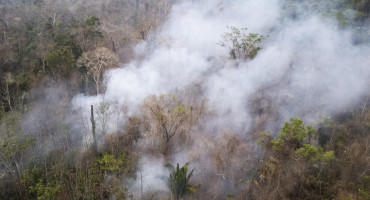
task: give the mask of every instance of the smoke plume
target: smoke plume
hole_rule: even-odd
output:
[[[81,109],[88,119],[90,106],[102,101],[115,103],[121,107],[126,107],[128,116],[139,114],[141,105],[146,97],[152,95],[176,93],[194,85],[200,86],[200,98],[207,98],[209,109],[217,113],[209,120],[205,120],[205,129],[197,134],[194,146],[174,154],[172,161],[183,163],[192,160],[191,153],[199,149],[198,162],[194,159],[190,166],[199,169],[208,165],[206,146],[212,144],[202,144],[208,136],[217,140],[223,130],[230,130],[237,137],[245,138],[258,120],[253,113],[259,109],[273,108],[270,114],[278,116],[267,128],[274,132],[290,117],[300,117],[313,124],[321,115],[331,115],[350,108],[360,100],[368,92],[370,69],[370,49],[368,44],[353,44],[351,30],[340,28],[334,18],[322,16],[319,11],[302,9],[298,6],[294,10],[288,9],[289,2],[276,0],[217,0],[205,0],[201,1],[182,1],[173,6],[171,14],[160,28],[150,33],[147,39],[135,47],[135,59],[119,68],[110,70],[105,93],[98,96],[88,96],[78,95],[73,100],[73,107]],[[269,35],[262,45],[263,49],[253,59],[241,60],[230,60],[228,50],[218,44],[223,34],[230,31],[229,26],[248,28],[249,32]],[[157,168],[160,173],[168,173],[163,168],[164,160],[146,157],[140,162],[143,173]],[[160,185],[159,190],[163,190],[162,184],[157,184],[152,177],[143,178],[150,180],[143,186],[152,189]],[[125,124],[122,117],[118,121],[109,125],[107,132],[115,132],[118,124]],[[135,184],[136,190],[141,184]],[[247,148],[241,145],[240,149]]]

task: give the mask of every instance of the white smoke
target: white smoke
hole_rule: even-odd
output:
[[[307,13],[296,19],[290,19],[283,8],[284,1],[272,0],[218,0],[204,0],[202,1],[184,1],[174,6],[166,22],[146,40],[135,46],[136,59],[120,68],[109,71],[111,76],[107,83],[106,94],[96,97],[77,95],[73,101],[74,107],[84,109],[87,117],[91,104],[101,101],[103,95],[105,100],[127,105],[129,115],[137,113],[138,107],[148,95],[164,94],[183,89],[194,83],[200,84],[205,97],[209,99],[209,106],[219,114],[208,123],[210,128],[230,129],[245,134],[252,125],[250,112],[252,108],[249,102],[260,89],[285,81],[285,83],[275,87],[271,92],[270,96],[281,102],[279,110],[284,121],[292,117],[301,117],[313,120],[323,114],[333,114],[349,107],[368,91],[370,71],[370,46],[351,44],[351,31],[339,29],[335,20],[312,13]],[[224,33],[229,31],[227,26],[246,27],[252,32],[271,36],[263,43],[263,48],[253,60],[241,61],[232,61],[228,59],[228,51],[217,44]],[[146,164],[141,166],[146,173],[145,169]],[[152,162],[161,163],[154,160]]]
[[[156,192],[160,191],[165,192],[169,192],[169,190],[167,186],[167,181],[166,177],[168,170],[165,168],[164,163],[165,163],[163,159],[157,158],[153,158],[144,156],[140,158],[139,163],[140,168],[137,172],[136,177],[137,175],[137,181],[133,184],[131,188],[131,192],[135,194],[140,194],[141,192],[144,194],[150,192]]]

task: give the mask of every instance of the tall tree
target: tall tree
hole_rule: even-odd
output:
[[[101,47],[96,49],[92,51],[86,52],[82,54],[78,61],[78,65],[81,67],[86,67],[87,71],[87,74],[92,77],[95,83],[96,87],[96,94],[102,93],[101,89],[103,74],[104,73],[106,69],[116,67],[118,64],[118,59],[114,52],[104,47]]]

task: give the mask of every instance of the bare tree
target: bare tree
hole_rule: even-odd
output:
[[[79,66],[85,66],[87,69],[87,74],[92,77],[95,83],[96,87],[96,93],[98,94],[101,92],[102,78],[103,75],[105,70],[109,68],[116,67],[118,64],[118,59],[114,52],[104,47],[103,47],[95,49],[95,50],[83,53],[83,54],[78,61]]]
[[[9,72],[10,73],[6,73],[3,77],[5,81],[4,82],[4,87],[1,92],[1,94],[3,101],[5,101],[10,110],[13,110],[12,103],[13,98],[10,92],[9,84],[10,85],[13,81],[14,83],[13,75]]]

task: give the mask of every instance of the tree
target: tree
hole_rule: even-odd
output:
[[[261,137],[258,142],[263,144],[266,150],[271,150],[276,154],[274,155],[289,156],[293,152],[298,149],[304,146],[304,143],[309,144],[313,141],[313,137],[316,133],[312,126],[305,126],[302,119],[296,118],[291,118],[290,121],[285,122],[285,123],[281,130],[278,138],[272,138],[271,135],[265,132],[261,133]]]
[[[303,120],[298,118],[291,118],[290,121],[285,122],[278,137],[273,138],[270,134],[263,132],[258,142],[263,145],[265,151],[265,155],[262,160],[261,174],[257,179],[257,187],[262,191],[274,191],[274,192],[261,195],[261,199],[285,199],[289,198],[306,199],[304,198],[312,199],[321,198],[325,196],[322,191],[327,187],[329,176],[328,170],[330,165],[335,158],[333,150],[324,152],[322,146],[315,146],[316,141],[316,131],[310,126],[304,125]]]
[[[100,30],[99,32],[100,23],[100,19],[95,16],[92,16],[85,19],[85,23],[84,35],[85,39],[92,41],[92,42],[94,45],[95,48],[99,39],[103,38],[103,34]]]
[[[367,16],[368,18],[370,14],[370,1],[368,0],[345,0],[348,2],[359,12],[363,12],[359,14],[363,14]],[[358,13],[357,14],[358,16]]]
[[[101,48],[98,48],[93,51],[86,52],[82,54],[78,61],[78,65],[81,67],[86,67],[87,69],[87,74],[92,77],[95,83],[96,87],[96,93],[98,94],[101,92],[102,78],[104,71],[109,68],[116,67],[118,64],[118,59],[114,52],[104,47],[99,47]]]
[[[143,115],[146,120],[147,127],[146,128],[150,130],[152,135],[156,137],[160,138],[160,142],[162,146],[162,154],[168,154],[174,137],[181,134],[186,132],[190,121],[191,113],[189,108],[185,105],[174,95],[160,95],[159,97],[155,96],[151,96],[147,97],[143,106]]]
[[[168,163],[164,165],[170,170],[170,176],[168,179],[168,185],[172,193],[175,197],[177,200],[187,194],[191,192],[195,192],[195,188],[191,185],[190,186],[189,181],[193,174],[194,170],[194,169],[190,171],[189,175],[188,172],[189,163],[187,163],[182,167],[180,168],[178,162],[176,168],[172,165]]]
[[[67,49],[66,48],[62,48],[60,49],[52,52],[48,54],[47,53],[46,60],[47,64],[51,69],[53,76],[56,77],[63,79],[69,78],[73,65],[75,61],[73,54]]]
[[[15,83],[12,73],[8,72],[10,73],[6,73],[3,77],[5,79],[4,83],[5,85],[0,94],[1,94],[2,98],[3,99],[1,100],[6,102],[3,104],[7,104],[4,106],[7,106],[11,112],[13,110],[12,103],[14,100],[14,98],[12,94],[11,95],[10,87],[10,83],[11,85],[14,81]]]
[[[0,122],[0,169],[5,170],[5,174],[11,174],[19,180],[21,177],[21,172],[22,168],[21,164],[23,160],[22,159],[25,154],[27,149],[31,146],[34,140],[28,136],[26,136],[21,128],[18,123],[21,121],[21,116],[17,113],[11,112],[5,117]]]
[[[225,33],[227,34],[222,35],[223,40],[219,42],[220,45],[229,49],[229,53],[231,58],[234,59],[243,59],[245,60],[254,58],[257,54],[258,51],[262,49],[263,48],[258,45],[264,41],[268,36],[264,36],[257,33],[247,33],[248,28],[243,28],[239,29],[235,27],[230,27],[228,28],[232,31],[229,33]]]

